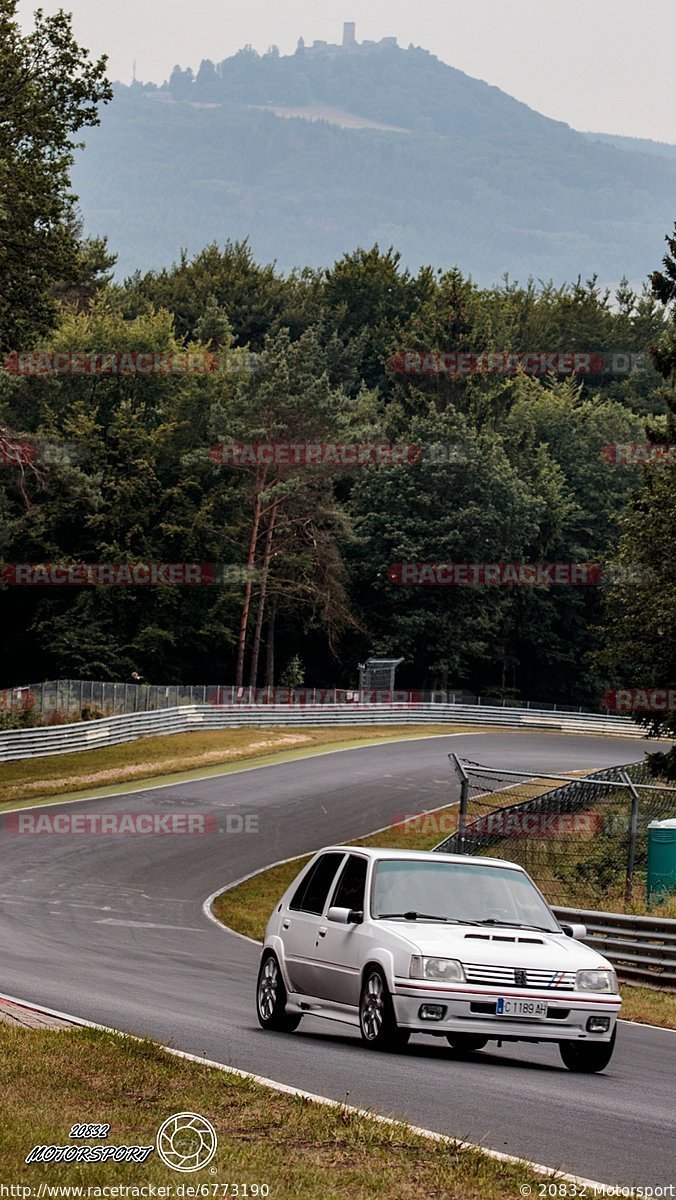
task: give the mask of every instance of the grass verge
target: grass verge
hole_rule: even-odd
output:
[[[113,790],[115,784],[133,786],[135,782],[181,776],[190,771],[213,771],[251,759],[255,762],[280,761],[279,755],[290,757],[323,749],[355,746],[400,738],[489,731],[480,726],[434,725],[349,726],[338,728],[304,728],[300,730],[261,726],[153,737],[95,750],[8,762],[0,765],[0,804],[30,803],[102,788]]]
[[[286,863],[262,871],[241,884],[217,897],[213,906],[214,915],[226,926],[257,941],[262,941],[269,916],[276,902],[311,856],[303,856]],[[434,814],[435,833],[430,833],[425,827],[431,823],[432,814],[419,818],[417,829],[414,822],[393,826],[383,831],[356,840],[350,844],[389,847],[413,850],[431,850],[452,827],[457,817],[457,807],[451,807]],[[623,1009],[621,1014],[624,1019],[676,1029],[676,993],[631,985],[622,984]],[[505,804],[511,803],[507,794],[502,793]]]
[[[674,1029],[676,1028],[676,995],[672,992],[631,985],[621,985],[623,1005],[621,1015],[623,1019]]]
[[[65,1185],[91,1187],[149,1184],[171,1188],[164,1196],[176,1195],[176,1184],[207,1187],[204,1196],[256,1195],[251,1186],[268,1184],[271,1200],[388,1200],[395,1196],[402,1200],[506,1200],[528,1183],[536,1196],[538,1177],[523,1167],[499,1162],[474,1150],[424,1139],[402,1124],[390,1125],[325,1105],[278,1093],[246,1079],[173,1057],[156,1045],[94,1030],[35,1032],[0,1024],[0,1120],[4,1179],[26,1185]],[[207,1117],[217,1130],[219,1146],[212,1164],[185,1177],[165,1166],[154,1152],[144,1164],[26,1164],[24,1160],[34,1145],[68,1145],[70,1126],[80,1123],[110,1123],[109,1145],[152,1145],[161,1122],[173,1114],[188,1111]],[[96,1144],[91,1137],[70,1144]]]

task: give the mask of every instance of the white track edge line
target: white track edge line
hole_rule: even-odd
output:
[[[645,1022],[633,1021],[627,1018],[618,1018],[618,1022],[628,1026],[658,1030],[671,1034],[676,1033],[676,1029],[666,1026],[653,1025]]]
[[[167,788],[182,786],[211,779],[220,779],[230,775],[294,764],[304,760],[336,753],[375,748],[379,746],[439,738],[474,736],[479,736],[491,730],[475,730],[469,729],[467,733],[461,732],[442,734],[425,734],[413,736],[404,735],[400,737],[374,742],[365,741],[362,745],[352,746],[340,746],[327,750],[312,751],[278,762],[263,763],[205,775],[197,775],[193,778],[179,780],[169,783],[153,784],[100,795],[91,795],[65,799],[56,798],[52,800],[23,805],[17,808],[0,808],[0,816],[6,813],[31,811],[35,809],[112,799]],[[295,749],[304,750],[303,746]],[[275,753],[286,753],[284,750]]]
[[[157,1042],[162,1050],[175,1057],[219,1070],[284,1094],[298,1097],[392,1127],[406,1129],[418,1136],[459,1149],[472,1150],[496,1161],[521,1166],[540,1175],[600,1191],[607,1185],[562,1171],[521,1157],[512,1155],[421,1127],[322,1096],[225,1064],[186,1052]],[[136,1041],[149,1040],[66,1013],[0,993],[0,999],[49,1015],[68,1020],[77,1025],[113,1034]]]

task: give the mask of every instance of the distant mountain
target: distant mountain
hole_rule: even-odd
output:
[[[602,282],[640,281],[657,265],[674,218],[676,162],[660,150],[618,147],[610,136],[578,133],[416,48],[400,49],[390,40],[374,45],[303,48],[284,58],[274,51],[260,57],[248,48],[218,64],[203,62],[196,76],[176,67],[167,85],[116,85],[116,95],[76,161],[72,176],[89,233],[106,233],[119,256],[118,275],[170,264],[184,247],[193,253],[209,242],[249,237],[255,257],[281,266],[324,265],[359,245],[395,245],[408,265],[459,266],[484,285],[507,273],[523,281],[529,275],[561,281],[598,274]]]
[[[621,150],[628,150],[651,154],[673,159],[676,159],[676,145],[649,139],[600,133],[585,133],[584,136],[589,140],[600,141],[613,146]]]

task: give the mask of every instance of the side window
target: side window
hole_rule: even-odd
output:
[[[363,912],[367,869],[367,859],[354,855],[350,855],[341,873],[331,902],[331,906],[347,908]]]
[[[297,888],[289,905],[290,910],[304,911],[315,914],[321,914],[330,888],[338,868],[343,859],[344,855],[338,852],[331,852],[321,856],[305,876]]]

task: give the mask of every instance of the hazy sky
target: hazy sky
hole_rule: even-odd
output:
[[[447,63],[499,87],[545,115],[568,122],[573,128],[641,136],[676,143],[676,108],[674,58],[676,43],[676,0],[366,0],[360,5],[354,0],[246,0],[239,4],[221,0],[40,0],[48,13],[62,7],[73,13],[77,37],[90,51],[109,54],[111,77],[129,83],[135,58],[138,78],[162,83],[175,63],[196,68],[203,57],[219,61],[248,43],[261,52],[274,42],[283,54],[293,52],[298,38],[340,41],[343,20],[356,20],[358,40],[396,35],[401,46],[412,42],[427,49]],[[26,23],[39,0],[21,0],[20,13]]]

